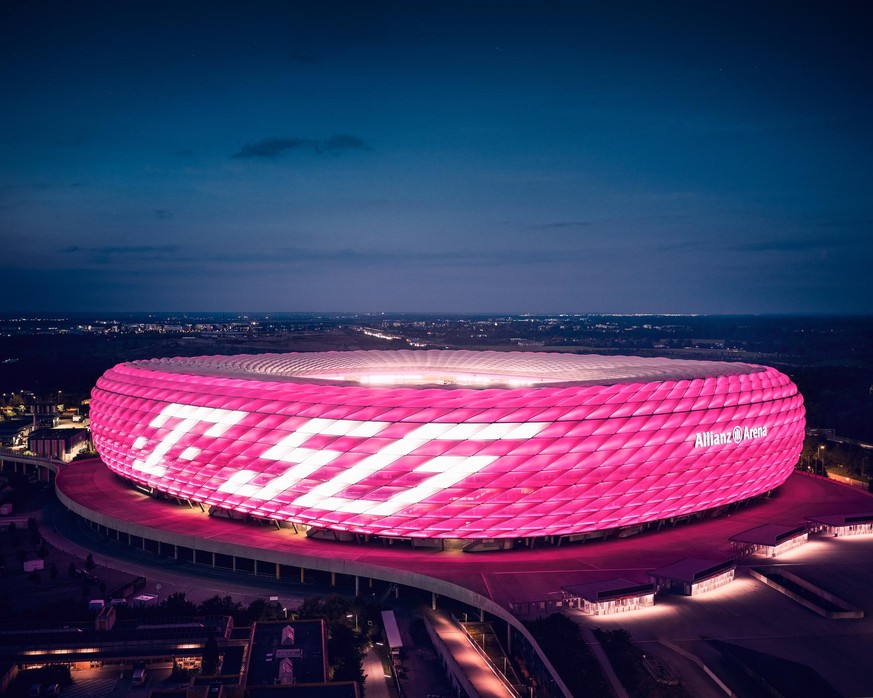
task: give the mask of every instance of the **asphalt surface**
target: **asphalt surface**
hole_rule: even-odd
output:
[[[795,472],[772,498],[752,502],[727,516],[686,523],[624,539],[488,553],[464,553],[459,550],[435,551],[377,544],[350,544],[309,538],[286,529],[278,530],[209,517],[201,511],[154,499],[126,485],[98,461],[79,461],[67,465],[57,477],[57,489],[91,511],[183,536],[285,551],[310,558],[356,561],[380,567],[412,571],[463,586],[508,608],[512,603],[549,600],[560,594],[561,586],[621,577],[634,581],[648,581],[647,572],[686,557],[719,560],[732,556],[729,537],[768,522],[793,526],[803,523],[806,516],[873,511],[873,496],[861,490]]]

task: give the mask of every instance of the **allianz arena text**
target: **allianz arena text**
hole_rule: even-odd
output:
[[[477,539],[570,535],[638,525],[709,510],[760,495],[782,484],[792,471],[801,450],[805,426],[803,400],[789,378],[772,368],[738,363],[550,353],[403,350],[278,354],[160,359],[119,364],[105,373],[92,393],[91,426],[95,445],[105,465],[121,476],[156,491],[237,512],[319,528],[396,537]]]

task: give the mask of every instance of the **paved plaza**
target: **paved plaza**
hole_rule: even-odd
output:
[[[647,572],[685,557],[719,560],[732,555],[729,537],[763,524],[797,525],[810,516],[864,512],[873,509],[873,497],[866,492],[810,475],[794,474],[771,498],[754,501],[725,516],[671,526],[626,539],[475,554],[452,550],[419,550],[397,545],[341,543],[307,538],[288,529],[279,530],[209,517],[201,511],[156,500],[126,485],[97,461],[71,463],[57,476],[58,495],[109,527],[124,521],[161,538],[178,538],[179,544],[195,546],[204,541],[282,552],[293,566],[309,561],[320,570],[327,559],[338,571],[367,569],[374,577],[392,579],[392,573],[412,573],[468,590],[516,614],[528,604],[560,599],[561,586],[619,577],[634,581],[647,581]],[[699,597],[659,596],[655,607],[610,618],[577,618],[582,624],[626,628],[641,646],[666,659],[687,683],[699,682],[703,693],[707,681],[691,663],[667,647],[668,642],[703,660],[720,674],[729,672],[705,638],[715,638],[810,665],[844,695],[873,695],[873,681],[865,663],[873,650],[873,621],[868,600],[873,598],[873,535],[853,538],[812,538],[809,543],[774,560],[750,559],[738,566],[738,579],[724,588]],[[754,563],[788,565],[791,571],[869,612],[867,618],[856,620],[830,620],[819,616],[749,577],[747,569]]]

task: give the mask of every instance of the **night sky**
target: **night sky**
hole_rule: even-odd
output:
[[[749,2],[404,3],[36,2],[5,0],[0,10],[0,311],[73,310],[769,313],[873,313],[873,44],[868,3]]]

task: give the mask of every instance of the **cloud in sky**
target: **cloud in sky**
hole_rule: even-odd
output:
[[[235,158],[275,158],[293,151],[306,151],[318,154],[339,154],[345,151],[365,149],[367,145],[360,137],[344,134],[337,134],[323,140],[287,137],[273,137],[247,143],[238,151],[231,156]]]
[[[591,222],[579,220],[573,220],[569,221],[557,221],[545,223],[535,224],[528,226],[527,229],[536,230],[571,228],[586,227],[591,225]]]
[[[813,239],[793,239],[784,238],[780,239],[767,239],[736,245],[735,249],[742,251],[764,252],[768,251],[779,252],[793,252],[824,249],[850,246],[858,241],[850,239],[829,238]]]
[[[110,255],[145,254],[164,253],[171,253],[176,252],[179,248],[175,245],[138,245],[116,246],[92,247],[84,247],[76,245],[72,245],[60,250],[65,253],[80,253]]]

